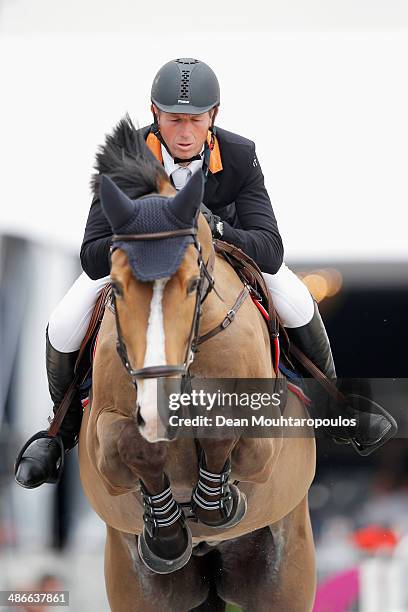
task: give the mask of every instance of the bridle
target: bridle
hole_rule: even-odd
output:
[[[188,376],[188,370],[194,358],[194,354],[197,350],[199,326],[203,303],[213,289],[219,295],[214,286],[215,281],[212,275],[214,270],[215,252],[212,250],[207,263],[204,262],[201,245],[198,240],[196,227],[175,230],[141,234],[113,235],[112,244],[116,242],[128,242],[146,240],[157,240],[183,236],[192,236],[194,245],[197,251],[199,269],[200,275],[196,290],[196,298],[192,324],[183,364],[171,365],[159,365],[133,369],[131,366],[121,329],[116,301],[115,291],[112,291],[112,295],[117,329],[117,352],[123,364],[135,385],[137,379],[158,378],[180,375],[184,378]]]

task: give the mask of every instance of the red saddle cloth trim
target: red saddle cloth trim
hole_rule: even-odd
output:
[[[260,311],[261,313],[264,317],[266,321],[269,321],[270,318],[268,313],[262,304],[261,304],[259,299],[257,299],[251,292],[251,296],[252,300]]]
[[[310,407],[312,403],[311,399],[306,395],[302,389],[293,383],[292,383],[288,381],[287,384],[288,390],[290,390],[293,394],[297,396],[300,401],[307,407]]]
[[[273,340],[274,349],[273,362],[275,374],[277,375],[279,367],[280,353],[279,337],[274,337]],[[265,320],[269,321],[270,317],[267,311],[261,303],[259,299],[257,299],[251,292],[251,298],[253,302],[261,313]]]
[[[292,383],[288,382],[288,389],[293,393],[307,406],[311,406],[311,401],[309,397],[305,394],[301,388],[296,385]],[[273,356],[275,374],[277,374],[279,366],[280,354],[279,337],[273,338],[274,342],[274,358]],[[252,300],[262,314],[266,321],[269,321],[269,315],[264,307],[256,297],[251,293]]]

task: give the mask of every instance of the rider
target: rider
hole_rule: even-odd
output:
[[[214,236],[238,246],[256,261],[263,273],[277,311],[291,340],[313,361],[328,378],[336,380],[336,373],[328,337],[316,303],[304,284],[283,262],[283,247],[274,213],[264,183],[264,179],[253,142],[243,137],[214,126],[220,103],[219,83],[212,69],[205,63],[192,58],[182,58],[166,63],[155,76],[151,92],[152,125],[141,129],[148,147],[163,164],[175,188],[181,189],[193,173],[202,169],[206,178],[203,211]],[[82,273],[52,314],[46,331],[46,362],[50,393],[56,412],[73,377],[73,368],[97,297],[109,279],[109,252],[111,241],[111,228],[102,210],[99,198],[95,195],[90,209],[81,251]],[[25,451],[16,469],[16,482],[27,488],[34,488],[46,482],[55,482],[61,446],[54,437],[35,439]],[[351,435],[361,449],[375,449],[389,437],[392,419],[384,410],[378,414],[360,412],[355,404],[349,408],[358,419],[358,426],[353,432],[336,430],[332,437],[349,444]],[[78,393],[71,404],[60,429],[60,435],[66,452],[77,444],[82,414],[80,399]]]

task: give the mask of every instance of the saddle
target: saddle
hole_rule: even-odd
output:
[[[281,352],[288,367],[294,368],[289,358],[290,340],[273,304],[272,298],[260,269],[256,263],[243,251],[240,248],[216,238],[214,242],[215,251],[223,257],[233,268],[243,282],[249,284],[252,299],[262,305],[267,314],[265,317],[268,327],[270,337],[273,344],[279,336],[280,340],[279,347]]]

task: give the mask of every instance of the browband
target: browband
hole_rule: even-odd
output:
[[[196,227],[182,229],[159,232],[139,234],[128,234],[120,235],[114,234],[112,238],[112,242],[121,241],[128,241],[149,240],[160,239],[190,235],[196,235],[198,231]]]

